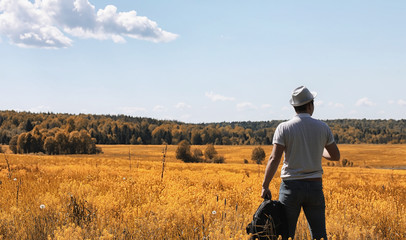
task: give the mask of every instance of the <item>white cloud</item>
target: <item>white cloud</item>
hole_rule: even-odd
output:
[[[243,102],[241,103],[240,103],[236,105],[238,111],[239,109],[239,111],[248,110],[257,109],[257,107],[253,104],[250,102]]]
[[[73,41],[64,34],[67,33],[80,38],[92,38],[102,40],[110,39],[117,43],[121,43],[125,42],[125,37],[150,41],[155,42],[165,42],[177,39],[178,35],[165,31],[158,27],[157,23],[143,16],[138,16],[136,11],[122,12],[117,12],[117,8],[113,5],[109,5],[102,9],[97,10],[88,0],[37,0],[33,3],[28,0],[0,0],[0,34],[7,36],[13,44],[23,47],[54,48],[62,48],[71,46]]]
[[[402,106],[406,106],[406,101],[402,99],[400,99],[397,101],[398,105]]]
[[[330,102],[328,104],[329,107],[340,108],[344,108],[344,105],[340,103],[336,103]]]
[[[11,42],[21,47],[33,47],[56,48],[66,47],[71,46],[72,40],[65,36],[58,28],[51,24],[52,20],[48,14],[42,9],[38,8],[38,2],[34,3],[34,4],[27,0],[0,0],[0,34],[7,36]]]
[[[49,106],[41,105],[40,106],[36,106],[29,109],[28,111],[33,112],[39,113],[40,112],[49,112],[51,108]]]
[[[397,104],[401,106],[406,106],[406,101],[402,99],[398,99],[397,101],[393,100],[389,100],[388,103],[388,104],[393,105],[393,104]]]
[[[178,109],[184,110],[185,109],[190,109],[191,107],[191,106],[183,102],[180,102],[178,103],[174,106]]]
[[[266,109],[271,108],[272,105],[270,104],[262,104],[261,107],[262,109]]]
[[[236,100],[232,97],[227,97],[222,95],[216,94],[215,93],[211,91],[212,92],[206,92],[205,95],[207,97],[214,102],[219,101],[233,101]]]
[[[290,111],[294,108],[292,107],[290,107],[285,105],[286,106],[284,106],[280,109],[283,111]]]
[[[358,106],[369,106],[367,107],[375,106],[375,103],[374,103],[369,99],[366,97],[359,99],[356,103],[355,105]]]
[[[315,106],[318,107],[324,107],[326,106],[332,108],[344,108],[344,105],[340,103],[336,103],[332,102],[325,103],[324,101],[320,100],[316,101],[315,102]]]
[[[324,105],[324,102],[322,100],[318,100],[314,102],[315,106],[319,107]]]
[[[350,116],[354,116],[358,114],[358,111],[354,110],[352,110],[349,112],[348,113]]]
[[[125,114],[129,115],[138,113],[142,112],[146,112],[146,109],[142,107],[120,107],[120,110]]]
[[[189,114],[185,114],[181,116],[180,117],[181,121],[187,122],[190,118],[191,120],[191,115]]]
[[[153,109],[154,112],[165,112],[166,111],[165,107],[160,105],[156,105]]]

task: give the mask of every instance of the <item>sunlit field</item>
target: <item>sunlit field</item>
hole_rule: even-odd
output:
[[[168,146],[163,168],[163,146],[102,146],[103,154],[95,155],[74,155],[62,156],[1,154],[0,159],[0,192],[0,239],[247,239],[245,228],[261,201],[260,193],[265,163],[258,165],[250,160],[253,146],[214,146],[219,154],[225,157],[226,164],[184,163],[175,158],[176,146]],[[323,160],[324,172],[323,181],[326,200],[327,230],[330,239],[406,239],[406,169],[406,149],[406,145],[339,145],[342,157],[353,163],[353,167],[330,166]],[[297,239],[310,239],[305,218],[301,216],[298,223]],[[270,187],[274,197],[278,195],[280,181],[279,172]],[[272,146],[263,146],[266,154],[270,154]],[[200,148],[204,150],[206,146],[191,146]],[[249,164],[244,164],[244,159],[248,160]]]

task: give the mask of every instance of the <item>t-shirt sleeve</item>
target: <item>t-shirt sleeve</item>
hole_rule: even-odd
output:
[[[284,146],[285,146],[285,140],[283,136],[281,128],[283,127],[280,125],[279,124],[274,133],[273,140],[273,144],[278,144]]]

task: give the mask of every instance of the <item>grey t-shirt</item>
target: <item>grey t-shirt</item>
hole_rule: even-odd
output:
[[[324,147],[334,142],[334,137],[328,125],[321,121],[313,118],[308,113],[302,113],[297,115],[290,120],[279,124],[274,134],[273,143],[279,144],[285,146],[285,155],[281,172],[281,178],[285,180],[292,180],[321,177],[323,173],[321,162]]]

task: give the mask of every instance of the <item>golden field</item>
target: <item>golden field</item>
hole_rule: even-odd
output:
[[[265,165],[254,164],[250,159],[253,146],[215,146],[218,153],[226,158],[226,164],[192,163],[187,164],[175,159],[176,146],[169,146],[162,179],[162,151],[164,146],[102,146],[103,154],[95,155],[69,155],[61,156],[4,154],[0,156],[0,192],[0,239],[247,239],[245,228],[261,201],[260,193]],[[326,201],[327,230],[330,239],[406,239],[406,170],[398,170],[406,167],[406,145],[340,145],[341,155],[353,163],[354,167],[327,166],[327,161],[323,160],[324,170],[323,182]],[[301,216],[298,223],[296,239],[310,239],[305,218]],[[277,198],[280,181],[279,171],[270,186],[273,196]],[[272,146],[264,146],[267,155],[271,153]],[[205,146],[191,146],[200,148],[204,150]],[[244,164],[244,159],[249,160],[249,164]]]

